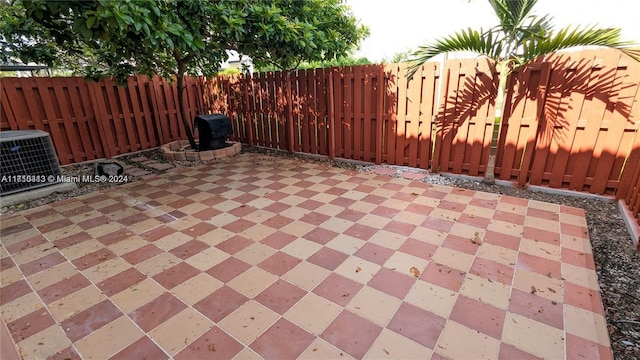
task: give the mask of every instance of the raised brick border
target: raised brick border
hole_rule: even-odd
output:
[[[231,142],[232,145],[221,149],[202,151],[185,151],[184,149],[190,146],[189,141],[187,140],[179,140],[162,145],[161,148],[164,158],[168,160],[189,161],[206,161],[224,158],[237,155],[241,152],[241,143],[237,142]]]

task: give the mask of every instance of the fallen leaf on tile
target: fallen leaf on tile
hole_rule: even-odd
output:
[[[471,242],[475,244],[480,245],[482,244],[482,239],[480,237],[478,232],[475,232],[475,234],[473,238],[472,237]]]
[[[419,277],[420,276],[420,272],[418,268],[414,267],[411,267],[409,272],[411,272],[409,273],[415,277]]]
[[[356,267],[355,272],[358,273],[362,270],[360,267]]]
[[[541,306],[538,310],[539,313],[543,313],[544,312],[544,308],[542,307]]]
[[[470,218],[474,218],[477,216],[473,214],[468,214],[468,217]]]
[[[532,285],[531,288],[531,294],[535,294],[537,291],[536,287]]]
[[[317,348],[313,348],[312,351],[315,352],[319,349]]]
[[[383,349],[384,352],[388,355],[389,355],[389,352],[385,349]]]
[[[208,346],[208,350],[214,352],[216,351],[215,346],[214,344],[209,344]]]
[[[555,293],[557,292],[553,289],[548,287],[548,290],[553,293]]]
[[[555,301],[550,302],[553,304],[551,305],[557,305],[557,302]]]

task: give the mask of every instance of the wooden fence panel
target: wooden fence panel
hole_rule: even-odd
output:
[[[407,82],[404,65],[393,64],[296,71],[288,76],[281,72],[243,76],[221,76],[213,79],[185,78],[184,103],[188,123],[203,111],[225,113],[232,119],[234,130],[233,140],[274,148],[360,160],[418,167],[440,171],[482,176],[486,168],[494,109],[496,78],[495,70],[484,59],[448,60],[442,69],[435,63],[425,64],[411,82]],[[637,147],[640,122],[640,65],[619,52],[606,50],[587,50],[555,55],[518,71],[510,77],[506,111],[500,135],[496,174],[501,179],[518,181],[519,185],[532,184],[603,194],[615,193],[637,210],[637,169],[640,165]],[[50,133],[62,164],[112,156],[155,147],[166,142],[186,138],[177,104],[177,87],[158,77],[135,76],[129,79],[126,88],[120,88],[110,78],[93,84],[78,78],[3,78],[0,94],[0,130],[41,129]]]

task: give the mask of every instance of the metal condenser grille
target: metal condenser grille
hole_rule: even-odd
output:
[[[34,188],[56,184],[56,178],[61,174],[61,169],[53,145],[48,133],[36,130],[27,130],[25,131],[10,131],[0,132],[0,182],[1,188],[0,195],[5,195]]]

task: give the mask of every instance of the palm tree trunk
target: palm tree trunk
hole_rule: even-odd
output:
[[[495,166],[497,150],[505,104],[504,100],[507,80],[509,74],[508,67],[508,61],[500,61],[497,67],[498,71],[500,72],[498,90],[495,107],[495,114],[492,129],[492,136],[488,161],[487,167],[483,181],[486,184],[495,184]]]

